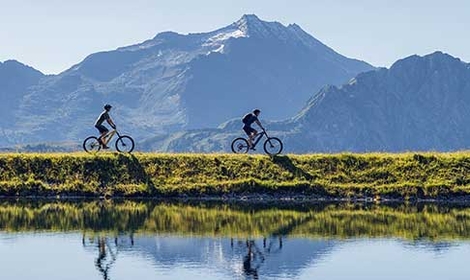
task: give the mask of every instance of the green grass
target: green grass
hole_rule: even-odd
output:
[[[419,198],[438,199],[456,198],[466,196],[470,193],[470,151],[457,153],[351,154],[333,154],[289,155],[272,158],[262,155],[202,154],[155,154],[147,153],[128,155],[112,153],[93,155],[82,153],[63,154],[59,153],[41,154],[0,154],[0,195],[7,196],[84,196],[161,197],[182,196],[197,197],[206,196],[225,197],[252,195],[295,196],[338,198],[386,198],[409,199]]]

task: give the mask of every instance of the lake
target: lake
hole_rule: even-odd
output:
[[[468,279],[470,267],[465,264],[470,257],[470,205],[458,204],[385,204],[351,203],[249,203],[130,201],[58,201],[6,200],[0,202],[0,258],[2,279],[244,279]]]

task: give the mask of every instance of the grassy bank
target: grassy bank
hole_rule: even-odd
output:
[[[0,196],[113,196],[136,197],[160,197],[183,196],[192,197],[211,196],[220,197],[265,196],[273,197],[302,196],[310,198],[389,198],[408,199],[421,198],[434,199],[459,198],[467,196],[470,192],[470,153],[382,154],[291,155],[272,158],[261,155],[189,154],[142,154],[128,155],[109,153],[94,155],[79,153],[71,154],[0,154]]]
[[[0,231],[13,232],[45,231],[66,232],[71,231],[94,232],[104,232],[112,234],[130,233],[143,234],[172,234],[183,235],[244,237],[265,236],[301,236],[313,238],[395,237],[413,240],[429,239],[438,241],[457,239],[466,240],[470,239],[470,208],[454,205],[422,204],[395,205],[359,204],[346,203],[328,204],[319,203],[298,205],[286,204],[249,204],[191,203],[139,201],[42,202],[32,201],[9,202],[3,201],[0,205]]]

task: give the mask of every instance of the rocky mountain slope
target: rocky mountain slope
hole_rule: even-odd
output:
[[[14,139],[17,134],[15,125],[19,114],[18,110],[21,103],[28,95],[30,87],[38,83],[40,79],[45,77],[41,72],[14,60],[10,60],[2,63],[0,62],[0,129],[0,135],[2,135],[3,139]],[[18,141],[22,141],[19,137]]]
[[[285,141],[286,152],[329,152],[352,151],[356,152],[377,151],[426,151],[431,150],[444,151],[468,149],[470,145],[470,65],[444,53],[438,52],[423,57],[413,56],[398,61],[389,69],[380,69],[360,74],[348,83],[340,87],[328,86],[319,91],[295,117],[282,122],[276,122],[266,125],[272,130],[272,134],[280,137]],[[193,130],[144,143],[147,149],[174,151],[229,151],[231,138],[241,134],[239,119],[225,124],[216,130]]]

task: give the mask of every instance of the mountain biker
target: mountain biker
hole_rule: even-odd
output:
[[[251,127],[252,124],[256,122],[256,123],[260,128],[264,130],[264,129],[259,120],[258,117],[259,116],[261,111],[258,109],[256,109],[252,112],[247,114],[243,117],[242,121],[244,124],[243,129],[248,136],[248,142],[250,146],[250,149],[254,149],[253,145],[253,141],[256,136],[259,133],[255,129]]]
[[[109,149],[109,148],[103,141],[103,137],[109,132],[108,128],[103,125],[103,122],[106,120],[109,125],[115,130],[116,126],[112,120],[109,115],[109,111],[110,111],[112,107],[110,104],[106,104],[105,106],[104,104],[104,111],[100,114],[95,123],[95,128],[97,128],[101,135],[98,139],[98,142],[102,145],[103,149]]]

